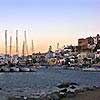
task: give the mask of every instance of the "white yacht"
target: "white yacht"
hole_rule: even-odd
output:
[[[1,66],[5,65],[5,61],[4,57],[0,55],[0,66]]]
[[[36,72],[38,70],[36,68],[32,68],[31,66],[30,71],[32,72]]]
[[[6,67],[4,67],[0,69],[2,70],[0,71],[6,72],[10,72],[10,68]]]
[[[22,72],[29,72],[31,70],[29,68],[25,67],[21,67],[20,70]]]
[[[12,67],[11,66],[10,71],[16,72],[19,72],[20,71],[18,67]]]

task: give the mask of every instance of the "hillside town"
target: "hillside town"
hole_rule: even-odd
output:
[[[71,46],[73,45],[66,46],[62,47],[64,48],[60,48],[58,47],[53,53],[52,48],[52,46],[50,46],[48,52],[44,53],[38,53],[34,54],[33,52],[32,56],[36,61],[38,63],[42,65],[44,64],[53,65],[67,65],[71,66],[76,65],[78,66],[84,64],[91,64],[89,65],[93,64],[91,65],[95,64],[99,64],[100,62],[100,36],[98,33],[97,36],[94,37],[90,37],[78,39],[78,46]]]

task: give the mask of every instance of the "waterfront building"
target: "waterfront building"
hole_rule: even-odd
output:
[[[95,46],[97,43],[97,37],[93,37],[94,41]]]
[[[97,39],[97,43],[99,43],[100,41],[100,35],[98,33],[96,37]]]
[[[46,59],[50,59],[55,57],[55,54],[52,50],[52,46],[49,46],[49,49],[47,53],[46,54]]]
[[[100,50],[99,48],[95,54],[95,58],[100,58]]]
[[[48,51],[46,55],[46,59],[54,58],[55,56],[54,52],[52,51]]]
[[[88,37],[86,38],[88,42],[89,45],[93,45],[94,44],[94,40],[93,37],[89,36],[91,37]]]
[[[85,51],[89,50],[88,49],[88,39],[80,38],[82,39],[78,39],[78,45],[80,48],[80,52]]]
[[[86,38],[81,38],[81,39],[78,39],[78,45],[80,48],[79,50],[80,52],[89,51],[89,52],[93,52],[93,49],[94,51],[97,51],[97,49],[99,49],[100,48],[100,35],[98,33],[96,37],[92,37],[91,36]],[[95,49],[95,50],[94,49]]]

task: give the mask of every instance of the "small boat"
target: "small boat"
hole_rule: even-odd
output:
[[[22,72],[29,72],[31,70],[29,68],[25,67],[21,67],[20,70]]]
[[[74,70],[76,68],[74,67],[69,67],[69,69]]]
[[[36,72],[38,70],[35,68],[30,68],[31,73],[32,72]]]
[[[11,67],[10,70],[12,72],[19,72],[20,71],[18,67]]]
[[[1,72],[10,72],[10,68],[4,67],[2,69],[1,67]]]
[[[100,71],[100,68],[90,67],[92,68],[84,68],[81,70],[86,71]]]

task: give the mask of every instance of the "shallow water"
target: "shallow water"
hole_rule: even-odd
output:
[[[23,95],[27,96],[32,95],[35,93],[49,92],[53,90],[56,86],[57,84],[62,82],[63,81],[70,81],[78,83],[82,86],[91,86],[95,85],[96,86],[100,86],[100,72],[86,72],[70,70],[59,69],[55,68],[50,68],[46,69],[42,68],[44,69],[40,69],[36,72],[22,72],[6,73],[0,73],[0,88],[2,88],[2,90],[0,90],[0,95]]]

